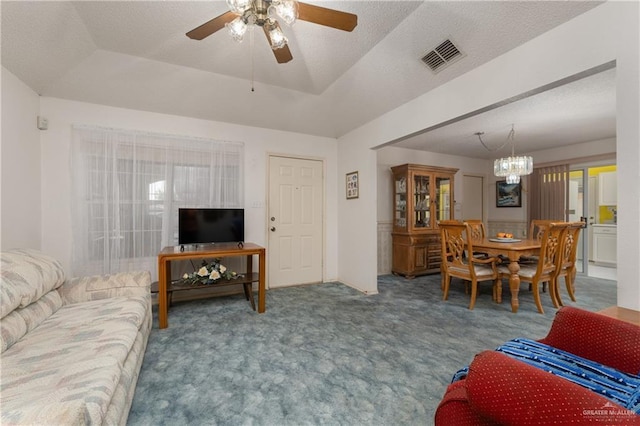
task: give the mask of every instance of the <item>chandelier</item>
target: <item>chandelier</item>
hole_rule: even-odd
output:
[[[508,184],[516,184],[520,182],[520,177],[531,174],[533,170],[533,161],[531,156],[515,156],[515,133],[513,124],[505,142],[499,147],[495,149],[489,148],[482,139],[483,132],[479,132],[475,133],[478,137],[482,145],[489,151],[496,151],[503,148],[507,143],[511,142],[511,156],[497,159],[494,162],[494,175],[500,177],[505,177]]]
[[[229,7],[230,11],[238,15],[235,19],[225,25],[231,36],[236,42],[241,42],[249,26],[256,25],[263,27],[265,32],[268,36],[271,47],[274,50],[282,48],[286,46],[288,42],[281,29],[278,22],[274,19],[276,16],[282,19],[286,24],[291,25],[295,22],[298,17],[298,3],[294,0],[226,0]]]

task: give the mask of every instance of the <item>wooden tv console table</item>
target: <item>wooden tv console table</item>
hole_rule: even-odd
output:
[[[168,328],[168,302],[167,291],[171,282],[171,261],[178,260],[187,260],[209,258],[216,258],[240,256],[247,256],[247,276],[252,276],[252,255],[257,255],[259,260],[258,289],[258,313],[264,313],[266,309],[265,273],[266,261],[265,263],[266,249],[253,243],[245,243],[241,245],[237,243],[217,243],[215,244],[184,245],[184,250],[179,246],[173,246],[165,247],[158,255],[158,316],[160,329]]]

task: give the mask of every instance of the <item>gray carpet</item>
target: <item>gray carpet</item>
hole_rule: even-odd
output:
[[[128,422],[133,425],[428,425],[433,423],[434,412],[454,372],[469,363],[476,352],[495,347],[506,340],[520,336],[541,339],[546,333],[555,313],[548,294],[542,294],[545,315],[537,314],[532,295],[524,284],[520,296],[520,311],[514,315],[510,310],[508,284],[504,284],[504,302],[499,305],[491,302],[491,283],[483,283],[474,311],[470,311],[462,282],[454,279],[448,302],[442,301],[439,274],[408,280],[393,276],[379,276],[379,294],[367,296],[339,283],[332,283],[267,291],[267,313],[259,315],[253,312],[243,296],[228,296],[174,304],[169,311],[169,329],[159,330],[156,321],[150,337]],[[594,311],[616,304],[616,282],[577,276],[577,303],[571,302],[563,288],[564,303]]]

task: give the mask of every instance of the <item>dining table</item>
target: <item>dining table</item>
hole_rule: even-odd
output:
[[[509,284],[511,295],[511,307],[513,313],[517,313],[519,305],[518,297],[520,286],[520,279],[518,274],[520,269],[519,259],[523,256],[538,255],[541,247],[541,241],[537,239],[502,238],[494,237],[486,237],[481,240],[473,242],[473,248],[474,252],[482,252],[494,257],[506,257],[509,261],[508,268],[510,272],[509,279]],[[502,290],[499,285],[497,293],[497,302],[502,303]]]

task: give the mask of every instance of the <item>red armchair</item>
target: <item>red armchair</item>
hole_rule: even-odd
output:
[[[435,413],[435,425],[531,425],[566,424],[627,424],[640,425],[640,417],[594,392],[586,388],[496,351],[488,351],[478,354],[470,365],[467,378],[450,384]],[[539,342],[636,376],[640,373],[640,327],[602,315],[571,307],[564,307],[558,311],[548,335]]]

